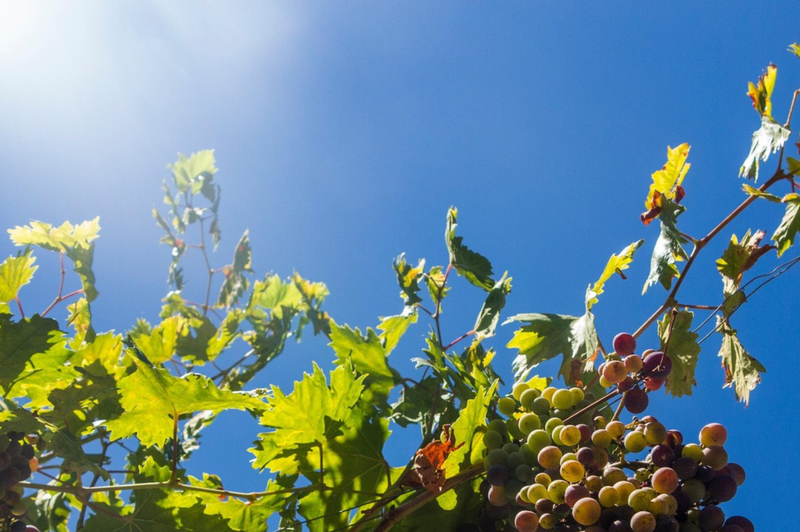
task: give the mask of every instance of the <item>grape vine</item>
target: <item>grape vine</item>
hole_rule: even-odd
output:
[[[728,458],[726,428],[712,419],[692,442],[649,411],[651,394],[690,395],[702,345],[719,334],[723,380],[740,402],[748,403],[766,368],[742,346],[732,319],[759,289],[796,266],[799,257],[745,280],[766,254],[793,251],[800,225],[799,160],[789,156],[792,114],[800,89],[795,92],[784,124],[773,119],[771,98],[778,68],[771,64],[748,92],[761,121],[739,175],[756,183],[766,161],[777,152],[776,170],[758,187],[744,184],[745,199],[700,239],[678,228],[687,191],[689,144],[668,148],[665,166],[653,173],[640,221],[659,225],[644,291],[661,285],[667,296],[644,323],[603,342],[596,331],[594,309],[610,281],[630,268],[644,241],[635,241],[613,255],[585,295],[581,316],[534,312],[512,316],[502,323],[517,327],[507,347],[518,352],[512,366],[515,381],[506,383],[487,340],[495,335],[512,288],[509,275],[497,276],[488,258],[467,247],[457,232],[458,210],[447,211],[445,230],[447,263],[431,266],[398,256],[392,264],[404,306],[363,331],[338,322],[325,311],[326,285],[300,276],[255,275],[248,231],[238,239],[228,264],[212,265],[221,237],[216,161],[212,150],[178,156],[163,187],[166,211],[152,210],[170,254],[167,292],[156,323],[141,319],[119,332],[96,330],[92,304],[99,295],[92,267],[100,220],[56,226],[38,221],[8,230],[17,251],[0,265],[0,532],[186,531],[199,532],[451,530],[461,532],[699,532],[754,532],[752,520],[724,510],[746,478],[744,467]],[[219,415],[231,409],[252,414],[252,466],[266,477],[266,489],[250,492],[233,489],[236,481],[207,472],[198,479],[185,469]],[[731,236],[716,266],[723,284],[719,304],[690,304],[683,288],[699,254],[754,202],[774,203],[783,213],[769,236],[762,229]],[[333,370],[314,364],[291,389],[252,387],[291,340],[305,334],[322,335],[332,348]],[[485,297],[474,323],[453,339],[443,338],[442,318],[454,276],[462,277]],[[39,312],[26,312],[24,287],[33,281],[39,251],[58,254],[58,291],[50,304]],[[405,375],[389,364],[389,356],[421,320],[430,327],[412,373]],[[420,429],[419,447],[397,465],[388,458],[391,425]],[[199,262],[203,278],[199,295],[187,284],[187,260]],[[541,377],[534,372],[543,362],[560,359],[557,376]],[[69,317],[61,323],[50,315],[64,304]],[[656,346],[638,349],[653,328]],[[695,325],[695,312],[709,313]],[[789,49],[800,58],[800,45]]]

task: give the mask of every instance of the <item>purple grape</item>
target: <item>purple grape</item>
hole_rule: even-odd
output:
[[[511,473],[507,466],[501,464],[497,464],[490,467],[487,471],[487,479],[492,486],[503,486],[511,477]]]
[[[715,531],[722,527],[725,520],[724,512],[717,505],[709,505],[700,510],[699,515],[698,523],[701,529],[705,532]]]
[[[725,525],[736,525],[742,528],[743,532],[753,532],[755,531],[753,523],[745,517],[741,516],[732,516],[725,521]]]
[[[698,467],[697,461],[689,457],[679,457],[673,461],[671,466],[678,475],[681,480],[686,480],[695,477]]]
[[[716,476],[716,472],[709,466],[702,465],[698,467],[695,477],[702,482],[707,483],[714,479]]]
[[[637,387],[635,387],[625,393],[624,401],[625,408],[632,414],[638,414],[644,411],[647,407],[649,403],[649,400],[645,391]]]
[[[585,486],[578,484],[575,484],[568,486],[565,492],[565,500],[568,505],[572,507],[582,498],[590,496],[590,492]]]
[[[613,348],[619,355],[626,356],[634,353],[636,348],[636,339],[629,333],[618,333],[613,340]]]
[[[674,461],[674,451],[668,445],[660,444],[656,446],[651,450],[650,457],[653,463],[659,467],[667,467]]]
[[[657,351],[646,356],[643,361],[643,371],[645,375],[654,379],[664,379],[670,374],[672,367],[672,360],[665,354],[663,352]]]
[[[726,475],[719,475],[712,479],[708,485],[711,498],[721,502],[726,502],[732,499],[736,493],[737,489],[737,485],[735,479]]]

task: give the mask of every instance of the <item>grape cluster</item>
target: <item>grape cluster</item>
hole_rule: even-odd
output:
[[[10,431],[4,434],[0,434],[0,532],[39,532],[36,528],[25,524],[20,518],[25,515],[26,507],[21,502],[23,491],[17,484],[22,481],[27,480],[38,467],[38,460],[35,455],[37,450],[42,451],[45,443],[36,435],[26,435],[20,432]]]
[[[635,418],[627,424],[598,415],[603,404],[594,405],[592,397],[579,388],[559,389],[550,386],[541,391],[524,382],[515,384],[511,396],[499,399],[497,409],[502,416],[492,420],[484,433],[486,478],[480,489],[487,500],[474,523],[464,527],[464,531],[573,532],[754,532],[753,524],[745,517],[734,516],[727,519],[719,504],[730,500],[746,477],[739,464],[729,463],[724,446],[727,434],[723,425],[712,423],[701,429],[698,443],[685,443],[679,430],[668,430],[654,417]],[[640,414],[648,406],[647,390],[660,388],[671,369],[671,360],[663,352],[645,352],[642,358],[634,354],[635,341],[631,335],[622,333],[614,340],[615,353],[600,367],[601,383],[625,393],[624,405],[631,413]]]

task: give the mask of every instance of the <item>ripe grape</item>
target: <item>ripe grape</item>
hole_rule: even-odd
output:
[[[538,463],[545,469],[555,469],[559,467],[562,454],[561,450],[557,447],[553,446],[547,446],[540,451],[538,455]]]
[[[694,477],[697,471],[698,465],[694,459],[686,456],[682,456],[674,460],[671,467],[673,468],[681,480],[686,480]]]
[[[646,448],[647,444],[646,438],[642,432],[633,431],[626,435],[624,442],[624,446],[627,451],[634,453],[640,452]]]
[[[658,493],[667,494],[671,493],[677,489],[679,481],[679,478],[677,474],[672,468],[666,467],[661,467],[652,476],[651,482],[652,486]]]
[[[539,517],[535,512],[524,510],[517,514],[514,520],[514,524],[519,532],[536,532],[539,526]]]
[[[667,431],[663,424],[657,421],[646,423],[644,430],[644,434],[648,444],[651,445],[657,445],[663,443],[667,436]]]
[[[653,463],[654,464],[659,467],[665,467],[670,465],[674,459],[674,451],[667,445],[660,444],[653,447],[650,453],[650,457]]]
[[[620,495],[617,489],[611,486],[605,486],[601,488],[598,494],[598,500],[600,504],[604,507],[613,507],[618,503],[620,499]]]
[[[737,489],[737,485],[735,479],[731,477],[722,475],[719,475],[711,480],[707,487],[711,498],[721,502],[725,502],[731,500],[736,493]]]
[[[649,511],[638,511],[631,519],[630,524],[632,532],[654,532],[656,525],[656,519]]]
[[[699,440],[701,445],[706,447],[715,445],[718,446],[722,446],[726,442],[727,436],[727,432],[724,426],[718,423],[711,423],[704,426],[701,430],[699,436]]]
[[[623,362],[618,360],[613,360],[605,363],[603,367],[602,375],[609,383],[614,384],[622,382],[627,376],[628,372]]]
[[[487,473],[487,479],[492,486],[502,486],[510,480],[511,474],[509,468],[505,465],[497,464],[488,468]]]
[[[570,460],[563,463],[560,468],[560,474],[564,480],[575,483],[580,481],[583,477],[585,472],[583,465],[576,460]],[[729,476],[724,478],[730,478]]]
[[[668,376],[672,368],[672,362],[668,355],[660,351],[656,351],[643,358],[643,370],[646,376],[656,379],[663,379]]]
[[[559,435],[563,444],[569,447],[571,447],[579,443],[581,439],[581,432],[576,426],[572,425],[566,425],[561,431]]]
[[[754,532],[754,525],[750,520],[745,517],[741,516],[732,516],[725,521],[725,525],[736,525],[742,528],[743,532]]]
[[[701,529],[706,532],[709,532],[717,530],[722,527],[725,520],[724,512],[717,505],[708,505],[699,511],[698,523]]]
[[[597,522],[601,515],[602,509],[598,501],[590,497],[585,497],[576,502],[572,510],[572,516],[580,525],[592,525]]]
[[[633,354],[636,348],[636,340],[630,333],[618,333],[613,340],[613,350],[620,355],[625,356]]]
[[[566,489],[565,494],[565,501],[570,507],[574,507],[574,506],[579,500],[590,496],[590,490],[586,487],[580,484],[572,484]]]
[[[649,400],[645,391],[640,388],[636,387],[626,392],[625,392],[623,401],[626,409],[633,414],[638,414],[644,411],[647,407],[649,403]]]
[[[664,379],[658,379],[647,376],[644,381],[644,385],[647,390],[654,391],[658,390],[662,387],[664,383]]]
[[[717,471],[723,468],[728,462],[728,455],[724,448],[720,446],[713,445],[703,448],[703,457],[701,461],[702,465],[707,465]]]

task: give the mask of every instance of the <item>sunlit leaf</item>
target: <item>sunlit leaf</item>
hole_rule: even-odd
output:
[[[678,195],[682,194],[680,189],[683,181],[691,165],[686,163],[689,153],[690,147],[686,142],[674,148],[668,147],[667,154],[667,163],[660,169],[651,175],[653,182],[650,187],[648,195],[645,202],[646,209],[652,209],[659,196],[674,201],[679,202]]]
[[[675,311],[674,323],[671,311],[667,312],[662,320],[658,322],[658,332],[662,352],[667,348],[667,352],[672,362],[672,369],[667,379],[665,388],[666,392],[670,393],[674,396],[692,395],[692,388],[696,383],[694,375],[699,353],[701,349],[697,341],[699,334],[692,332],[692,326],[693,313],[687,310]]]
[[[686,208],[670,201],[664,200],[660,216],[660,234],[656,241],[651,259],[650,272],[643,288],[642,294],[650,287],[659,282],[666,289],[670,288],[672,279],[681,275],[675,263],[688,257],[682,245],[687,242],[677,229],[677,218]]]
[[[451,207],[448,212],[445,239],[450,255],[450,262],[459,274],[465,277],[470,283],[487,291],[491,291],[496,282],[492,279],[493,272],[491,262],[482,255],[471,250],[462,243],[463,237],[458,237],[455,232],[457,225],[457,208]]]
[[[419,281],[422,277],[425,263],[424,259],[420,259],[416,267],[411,266],[405,259],[404,254],[402,254],[393,261],[393,268],[396,273],[398,283],[401,289],[400,295],[406,306],[411,306],[423,300],[416,294],[420,291]]]
[[[623,271],[629,268],[630,263],[632,263],[634,254],[644,242],[644,239],[630,244],[623,249],[619,254],[613,254],[607,263],[599,279],[588,289],[586,297],[586,307],[590,310],[594,304],[598,302],[598,296],[603,293],[605,284],[615,273],[620,275],[624,279]]]
[[[751,99],[756,110],[761,116],[771,118],[771,113],[772,107],[771,96],[774,88],[777,72],[777,68],[774,64],[770,64],[767,68],[767,70],[758,80],[756,85],[748,81],[748,90],[747,94]]]
[[[35,259],[32,255],[32,251],[28,250],[23,254],[16,257],[8,257],[0,266],[0,307],[5,304],[15,299],[21,287],[29,283],[34,273],[38,267],[34,265]]]
[[[177,162],[167,165],[172,172],[173,179],[178,191],[182,193],[189,191],[191,186],[191,193],[198,193],[212,180],[214,175],[218,170],[215,166],[214,150],[203,150],[192,154],[188,159],[185,155],[179,153]]]
[[[745,183],[742,188],[748,195],[763,198],[767,200],[775,203],[779,203],[782,201],[780,197],[760,190],[753,187]]]
[[[55,227],[49,224],[33,220],[28,226],[18,226],[8,231],[12,240],[16,246],[34,245],[51,251],[64,252],[73,248],[88,249],[93,241],[99,236],[99,216],[90,221],[85,221],[74,226],[68,222],[64,222],[61,226]]]
[[[479,342],[486,338],[494,336],[496,328],[499,322],[500,314],[506,303],[506,297],[511,290],[511,279],[504,274],[489,292],[481,308],[473,330],[475,333],[475,342]]]
[[[757,181],[759,170],[759,161],[766,162],[770,154],[774,154],[783,146],[790,136],[791,131],[785,128],[765,113],[762,117],[762,123],[760,128],[753,133],[751,147],[748,155],[740,169],[739,175]]]
[[[786,206],[785,213],[780,224],[772,236],[772,240],[776,242],[779,257],[794,243],[797,234],[800,229],[800,196],[796,193],[789,193],[782,199]]]
[[[738,338],[736,331],[725,325],[720,325],[723,338],[719,354],[726,374],[726,385],[733,387],[738,400],[749,403],[750,394],[761,381],[761,373],[767,372],[764,366],[745,350]]]
[[[370,328],[366,328],[366,335],[362,336],[360,330],[351,328],[346,325],[339,326],[335,322],[331,321],[330,345],[335,351],[337,358],[336,363],[340,365],[350,363],[358,373],[365,375],[364,386],[377,396],[373,400],[384,402],[396,383],[396,374],[389,366],[387,360],[387,353],[378,335]]]
[[[379,336],[383,344],[387,357],[393,351],[401,338],[405,333],[410,325],[417,322],[418,314],[416,310],[398,315],[381,318],[381,322],[377,327],[381,332]]]
[[[451,478],[476,461],[481,459],[484,451],[483,436],[489,406],[495,398],[498,383],[496,380],[489,389],[481,388],[473,399],[468,400],[466,405],[459,413],[459,417],[451,426],[451,430],[457,445],[464,444],[449,454],[444,465],[445,478]]]

